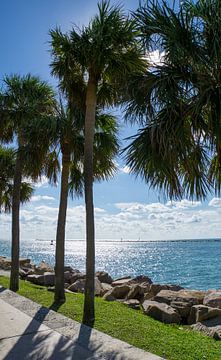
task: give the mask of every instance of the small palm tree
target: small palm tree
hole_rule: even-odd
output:
[[[58,139],[61,152],[62,161],[60,200],[58,218],[56,240],[55,273],[56,277],[55,282],[55,301],[60,303],[65,301],[64,282],[64,259],[65,237],[66,214],[68,198],[68,192],[72,196],[82,196],[84,191],[83,180],[83,166],[84,144],[84,116],[79,112],[73,116],[73,112],[61,106],[59,111],[58,122],[56,133]],[[94,179],[97,180],[107,179],[112,176],[115,169],[115,164],[113,160],[114,155],[117,153],[118,147],[116,135],[116,121],[113,116],[106,114],[97,114],[96,119],[96,125],[94,147]]]
[[[15,163],[16,158],[14,149],[10,148],[5,148],[0,145],[0,212],[11,213],[12,204],[13,184],[13,179]],[[34,189],[30,183],[22,181],[21,186],[20,200],[22,204],[28,202],[33,194]]]
[[[32,148],[32,152],[26,151],[31,149],[31,143],[29,143],[27,136],[32,125],[44,120],[50,119],[53,113],[54,103],[54,93],[51,87],[36,77],[29,75],[21,77],[16,75],[4,78],[4,87],[0,97],[0,139],[6,143],[16,139],[17,145],[16,157],[13,181],[12,210],[12,249],[11,256],[12,262],[10,282],[10,289],[14,291],[18,291],[19,284],[19,214],[21,195],[22,174],[30,174],[34,171],[33,175],[36,177],[37,171],[38,160],[43,159],[42,152],[39,152],[40,146],[40,141],[37,149]],[[28,157],[30,159],[31,154],[35,156],[29,162],[24,159]],[[35,133],[37,138],[39,133]],[[40,139],[43,141],[44,137]]]
[[[103,102],[104,106],[116,104],[120,99],[121,93],[120,89],[123,82],[125,83],[129,74],[134,72],[138,73],[143,72],[146,65],[142,59],[142,55],[141,50],[136,40],[137,33],[134,22],[125,15],[120,6],[110,6],[109,1],[102,1],[98,6],[98,13],[91,21],[89,25],[81,30],[73,28],[69,34],[64,34],[58,29],[51,32],[53,53],[57,67],[57,72],[58,76],[63,75],[62,70],[64,65],[74,72],[78,66],[87,81],[85,92],[86,93],[85,102],[85,124],[84,169],[85,202],[86,208],[86,239],[87,243],[86,254],[86,274],[85,297],[83,321],[85,324],[92,325],[94,321],[94,285],[95,263],[95,243],[93,193],[93,145],[97,103],[99,88],[103,83],[105,91],[103,93]]]

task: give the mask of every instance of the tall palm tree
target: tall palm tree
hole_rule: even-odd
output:
[[[0,145],[0,212],[10,213],[12,206],[13,182],[14,171],[15,165],[16,156],[14,149],[10,148],[5,148]],[[34,190],[33,186],[29,183],[25,181],[22,181],[21,186],[20,201],[22,204],[30,200]]]
[[[61,152],[62,170],[61,177],[60,200],[58,218],[56,239],[55,274],[55,301],[60,303],[65,301],[64,282],[64,258],[65,236],[66,215],[68,198],[68,194],[79,196],[83,196],[83,165],[84,143],[84,115],[79,111],[74,114],[69,108],[65,109],[61,106],[58,118],[58,123],[56,135],[59,139],[59,145]],[[113,116],[106,114],[97,114],[96,119],[96,125],[94,147],[94,180],[108,179],[112,175],[115,169],[115,164],[112,158],[116,155],[118,148],[116,133],[116,122]]]
[[[86,239],[87,243],[86,252],[86,277],[84,311],[83,320],[85,324],[92,325],[94,321],[94,284],[95,262],[95,243],[94,220],[93,191],[93,147],[97,100],[100,85],[103,83],[108,91],[111,87],[111,98],[106,96],[104,91],[103,102],[105,106],[116,104],[120,99],[121,92],[119,84],[126,81],[128,74],[135,72],[143,72],[146,64],[142,58],[141,50],[136,40],[137,32],[135,28],[135,23],[125,15],[121,7],[117,6],[110,6],[109,1],[102,1],[98,5],[98,13],[91,21],[88,26],[81,29],[73,28],[69,34],[64,34],[58,29],[51,31],[53,53],[56,63],[65,58],[65,65],[70,68],[74,65],[73,73],[78,65],[81,68],[86,80],[87,78],[85,108],[85,136],[84,159],[84,180],[85,194],[86,216]]]
[[[161,185],[166,178],[175,182],[175,191],[177,187],[189,195],[204,198],[210,189],[221,190],[221,89],[220,80],[221,58],[221,3],[217,0],[203,1],[183,1],[177,9],[171,8],[167,3],[149,2],[144,6],[140,6],[134,15],[141,34],[141,39],[146,53],[155,50],[159,50],[162,56],[160,65],[153,65],[151,70],[138,79],[134,79],[133,83],[135,87],[128,102],[127,113],[129,117],[142,119],[145,127],[128,148],[129,152],[133,150],[136,161],[132,159],[132,154],[128,153],[127,159],[133,170],[143,176],[151,183]],[[157,168],[161,173],[161,179],[157,177]],[[164,160],[164,165],[160,164],[160,160]],[[147,147],[143,141],[147,141]],[[174,183],[170,184],[174,189]],[[169,174],[170,178],[165,174]],[[170,188],[170,192],[174,190]]]
[[[29,163],[24,159],[27,154],[26,146],[31,149],[31,144],[28,143],[27,135],[32,125],[51,117],[53,112],[54,104],[54,92],[50,86],[38,78],[29,74],[22,77],[18,75],[9,76],[4,77],[4,88],[0,98],[0,140],[9,142],[16,139],[17,145],[16,158],[13,182],[12,209],[12,244],[11,257],[12,263],[10,281],[10,290],[17,291],[19,287],[19,216],[21,192],[21,188],[22,176],[24,168],[35,170],[35,176],[40,153],[39,148],[35,149],[35,155]],[[32,149],[32,154],[34,153],[34,149]]]

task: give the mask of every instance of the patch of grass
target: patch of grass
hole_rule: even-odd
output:
[[[137,347],[163,357],[169,360],[221,360],[221,343],[203,335],[184,326],[167,325],[157,321],[147,316],[143,315],[141,311],[129,309],[124,305],[117,302],[107,302],[100,298],[95,298],[96,319],[94,327],[99,330],[112,336],[127,342]],[[46,307],[50,307],[53,303],[53,293],[48,291],[45,287],[37,286],[21,280],[19,294],[33,300],[38,303]],[[66,294],[66,303],[61,306],[57,311],[74,320],[81,322],[82,318],[83,304],[83,294]],[[0,277],[0,284],[5,287],[9,287],[9,279],[5,277]]]

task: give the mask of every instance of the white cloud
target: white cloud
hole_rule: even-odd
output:
[[[113,204],[112,210],[109,203],[108,210],[100,207],[95,207],[96,238],[101,239],[128,239],[157,240],[196,238],[201,238],[220,237],[221,230],[220,213],[220,209],[216,207],[200,207],[200,203],[196,202],[194,203],[186,201],[180,202],[176,202],[172,205],[169,203],[164,204],[160,203],[121,203]],[[55,238],[58,212],[58,207],[47,205],[36,206],[37,203],[33,202],[25,206],[21,211],[21,222],[22,238],[39,238],[48,239]],[[69,207],[67,212],[66,239],[85,238],[85,208],[82,204],[74,207]],[[8,237],[10,236],[10,230],[11,216],[2,214],[0,224],[0,233]]]
[[[37,188],[43,187],[47,187],[48,185],[48,180],[46,176],[42,176],[40,180],[38,182],[34,183],[34,186]]]
[[[168,201],[166,204],[166,206],[170,206],[174,208],[183,209],[193,208],[197,207],[201,205],[201,202],[199,201],[192,201],[185,199],[184,199],[180,201]]]
[[[55,199],[54,197],[41,195],[36,195],[31,197],[31,201],[35,202],[40,201],[54,201]]]
[[[120,169],[123,173],[129,174],[130,172],[130,167],[128,166],[124,166],[124,167]]]
[[[209,202],[209,206],[217,207],[221,207],[221,198],[214,198]]]

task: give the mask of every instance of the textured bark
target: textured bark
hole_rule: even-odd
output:
[[[55,268],[55,295],[54,299],[56,303],[61,303],[65,302],[64,279],[64,267],[65,245],[65,235],[66,217],[68,198],[68,182],[69,178],[70,158],[70,154],[69,150],[62,152],[62,169],[61,180],[60,199],[58,219],[57,227],[56,240]]]
[[[16,159],[15,170],[13,184],[12,208],[12,232],[11,255],[11,265],[10,286],[10,290],[14,291],[14,292],[18,291],[19,287],[19,261],[20,239],[20,228],[19,223],[20,207],[20,192],[22,176],[22,159],[20,151],[19,152],[20,146],[18,152]]]
[[[96,83],[90,75],[88,82],[86,100],[85,131],[85,138],[84,161],[84,175],[85,195],[86,217],[86,272],[85,295],[84,304],[83,323],[88,325],[93,326],[95,314],[94,309],[94,287],[95,265],[95,241],[94,218],[93,191],[93,151],[94,131],[95,123],[96,101]]]

